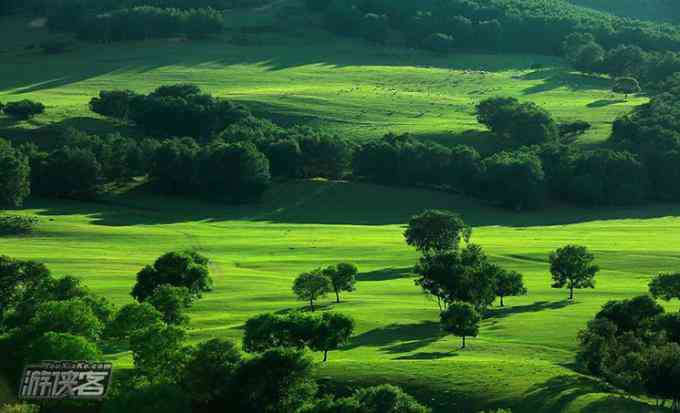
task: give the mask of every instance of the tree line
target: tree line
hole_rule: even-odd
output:
[[[626,19],[576,6],[566,1],[558,0],[541,1],[535,0],[450,0],[446,1],[422,0],[377,1],[373,0],[310,0],[306,2],[308,10],[322,14],[325,26],[330,30],[342,35],[361,36],[373,41],[405,43],[412,47],[419,47],[442,51],[454,49],[471,50],[526,52],[559,55],[561,42],[569,34],[575,32],[590,32],[597,40],[608,48],[613,48],[620,44],[632,44],[647,50],[680,50],[680,29],[675,25]]]

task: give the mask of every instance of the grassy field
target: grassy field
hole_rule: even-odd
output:
[[[543,213],[521,214],[506,212],[443,193],[337,182],[312,181],[275,185],[261,205],[237,208],[195,201],[180,201],[148,196],[138,190],[97,203],[31,201],[22,213],[37,215],[42,220],[37,234],[26,238],[0,238],[0,250],[9,256],[44,261],[55,273],[82,276],[93,290],[120,304],[131,301],[129,294],[136,272],[167,250],[192,248],[210,257],[216,289],[199,301],[191,311],[191,340],[213,337],[241,338],[243,321],[258,313],[304,307],[291,293],[291,281],[300,272],[340,261],[353,261],[360,267],[358,290],[336,306],[329,297],[322,306],[355,316],[359,326],[349,347],[330,354],[330,362],[318,368],[318,376],[342,386],[381,382],[400,383],[440,412],[466,412],[493,406],[513,406],[516,412],[605,412],[649,411],[642,404],[609,394],[603,385],[572,370],[577,333],[606,301],[645,293],[647,281],[655,272],[677,270],[680,254],[674,247],[680,240],[680,207],[659,205],[638,209],[585,210],[566,208]],[[495,308],[484,322],[480,336],[461,352],[458,339],[440,334],[436,305],[424,297],[408,274],[417,257],[402,239],[403,225],[410,215],[428,207],[447,208],[461,213],[474,228],[473,241],[482,245],[495,262],[524,274],[530,292],[528,296],[508,299],[506,309]],[[548,252],[572,241],[590,247],[602,268],[595,290],[577,291],[575,303],[567,303],[567,291],[551,289],[547,261]],[[110,355],[120,368],[131,365],[129,354]],[[677,302],[666,308],[677,311]]]
[[[81,44],[73,51],[60,55],[44,55],[36,49],[25,49],[50,36],[42,29],[28,29],[28,21],[0,20],[0,102],[28,98],[45,102],[48,113],[29,122],[15,123],[0,118],[0,136],[20,139],[26,136],[25,129],[33,129],[52,123],[98,131],[114,130],[121,127],[88,111],[87,102],[102,89],[130,89],[145,93],[160,85],[179,82],[191,82],[216,95],[246,103],[257,112],[284,123],[304,122],[356,139],[378,138],[388,132],[410,133],[447,142],[471,142],[461,132],[483,128],[474,117],[474,105],[486,97],[504,95],[535,102],[552,112],[559,121],[583,119],[593,123],[594,129],[582,137],[582,142],[591,143],[607,139],[612,119],[646,100],[642,97],[625,100],[610,92],[611,80],[570,72],[558,59],[533,55],[496,55],[454,54],[446,55],[370,44],[364,41],[334,37],[322,31],[262,33],[258,35],[245,33],[267,22],[267,15],[251,14],[247,16],[230,16],[230,31],[221,38],[198,42],[165,40],[107,45]],[[545,65],[540,71],[529,68],[535,64]]]

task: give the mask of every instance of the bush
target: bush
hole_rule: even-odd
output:
[[[24,100],[16,102],[9,102],[4,106],[3,110],[5,114],[13,118],[20,120],[27,120],[39,114],[44,113],[45,109],[44,105],[42,103],[29,100]]]
[[[23,235],[32,233],[39,221],[38,218],[18,215],[0,215],[0,235]]]
[[[30,194],[30,177],[31,171],[29,162],[26,156],[18,150],[14,149],[10,143],[4,140],[0,139],[0,207],[20,207],[23,203],[24,199]]]

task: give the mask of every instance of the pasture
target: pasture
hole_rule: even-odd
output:
[[[321,380],[340,387],[377,382],[393,382],[404,386],[439,412],[472,411],[490,407],[511,406],[517,412],[610,412],[615,405],[623,411],[648,411],[638,402],[610,394],[605,386],[572,370],[577,333],[606,301],[644,294],[649,277],[659,271],[678,270],[679,208],[663,205],[635,208],[588,210],[565,208],[538,213],[510,213],[444,193],[341,182],[309,181],[274,185],[260,206],[232,207],[196,201],[180,201],[151,196],[132,187],[99,203],[87,203],[32,200],[21,213],[34,214],[42,220],[37,233],[29,237],[0,239],[2,254],[43,261],[58,275],[80,275],[92,289],[119,304],[128,303],[136,272],[162,253],[174,249],[195,249],[210,257],[215,290],[196,303],[190,312],[192,341],[216,336],[239,340],[245,319],[262,312],[304,308],[304,304],[295,300],[291,290],[292,279],[302,271],[342,261],[356,262],[361,272],[356,292],[344,295],[342,304],[334,304],[331,296],[321,302],[322,307],[351,314],[359,323],[355,336],[345,349],[329,353],[329,362],[316,371]],[[403,242],[403,226],[409,216],[425,208],[446,208],[460,213],[474,228],[472,241],[483,246],[493,261],[524,274],[530,295],[508,298],[504,309],[493,306],[478,339],[470,339],[468,349],[459,350],[459,338],[441,335],[436,306],[423,295],[408,274],[418,255]],[[566,302],[567,291],[551,289],[547,258],[550,251],[571,242],[589,246],[602,268],[594,290],[577,290],[575,303]],[[130,354],[109,354],[119,368],[131,366]],[[678,303],[671,303],[666,309],[677,310]]]
[[[190,82],[215,95],[247,104],[255,112],[284,124],[305,123],[357,140],[378,138],[389,132],[406,133],[447,143],[481,144],[476,137],[461,132],[483,129],[474,118],[474,107],[479,101],[492,96],[513,96],[525,101],[532,101],[548,109],[558,121],[587,120],[595,127],[580,139],[588,145],[607,139],[613,119],[647,100],[643,97],[625,99],[611,92],[611,79],[572,72],[556,58],[534,55],[449,54],[443,55],[420,50],[374,45],[360,40],[341,38],[311,28],[304,31],[266,31],[268,15],[251,12],[248,16],[229,15],[229,31],[221,37],[209,41],[193,42],[176,39],[102,45],[81,44],[65,54],[47,55],[32,47],[47,37],[46,29],[28,28],[28,21],[4,20],[0,27],[0,101],[31,99],[44,102],[47,113],[30,121],[16,123],[0,118],[0,136],[18,139],[26,138],[26,130],[54,124],[101,132],[119,130],[122,126],[89,112],[87,103],[103,89],[131,89],[138,92],[148,92],[163,84]],[[253,28],[261,32],[253,35]]]

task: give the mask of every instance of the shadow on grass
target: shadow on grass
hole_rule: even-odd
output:
[[[375,329],[353,337],[351,341],[343,350],[350,350],[359,347],[378,347],[383,351],[392,354],[408,353],[428,345],[438,340],[446,335],[441,330],[439,323],[434,321],[425,321],[425,322],[409,324],[392,324],[385,327]]]
[[[455,357],[459,355],[457,352],[452,351],[448,352],[420,352],[413,354],[397,357],[396,356],[395,360],[434,360],[442,358],[451,357]]]
[[[286,224],[308,224],[385,225],[406,223],[411,216],[427,209],[445,209],[460,213],[471,226],[495,226],[520,227],[547,226],[619,219],[645,219],[680,216],[680,204],[648,204],[643,207],[610,207],[589,209],[560,205],[540,211],[515,212],[495,207],[478,200],[454,194],[423,189],[333,181],[306,180],[273,184],[259,204],[235,206],[220,202],[191,199],[153,194],[147,185],[134,187],[121,193],[102,196],[98,201],[92,202],[31,198],[24,206],[28,209],[40,209],[39,215],[53,219],[74,214],[88,215],[94,225],[117,226],[152,225],[202,221],[206,224],[218,226],[223,222],[232,220]]]
[[[522,94],[527,95],[550,91],[558,88],[565,87],[572,91],[578,91],[600,89],[609,89],[611,84],[609,79],[598,76],[594,76],[581,73],[575,73],[566,68],[551,68],[553,69],[539,70],[515,77],[519,80],[542,80],[543,82],[525,89]]]
[[[486,310],[485,315],[487,319],[494,319],[503,318],[518,314],[560,309],[571,305],[575,305],[576,303],[566,300],[554,302],[541,301],[526,305],[513,306],[499,307]]]
[[[598,108],[626,102],[625,100],[621,99],[599,99],[601,100],[594,101],[586,105],[589,108]]]
[[[575,374],[558,376],[552,378],[543,383],[537,384],[530,388],[523,396],[523,411],[554,412],[559,412],[564,411],[574,401],[583,396],[594,393],[604,393],[612,391],[612,388],[601,382],[592,378]]]
[[[413,267],[406,267],[404,268],[389,268],[377,270],[369,272],[360,273],[356,276],[357,281],[387,281],[396,279],[409,278],[413,277]]]

